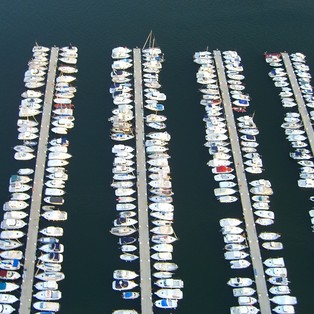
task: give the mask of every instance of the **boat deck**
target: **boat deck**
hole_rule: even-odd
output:
[[[254,273],[259,305],[262,314],[271,314],[271,309],[266,282],[262,259],[256,229],[249,193],[248,184],[246,178],[239,140],[233,113],[232,106],[221,54],[219,50],[214,51],[214,55],[220,88],[222,95],[226,119],[233,156],[236,174],[237,178],[244,219],[246,227],[247,238],[249,245],[251,259]]]
[[[141,50],[138,48],[133,49],[134,67],[134,92],[135,114],[136,146],[137,177],[138,217],[139,247],[140,269],[141,308],[141,313],[149,314],[153,314],[152,292],[150,255],[149,228],[148,217],[147,187],[146,178],[146,167],[145,146],[144,117],[143,98],[142,81],[141,58]]]
[[[308,113],[298,82],[288,53],[281,53],[282,57],[292,88],[298,107],[298,110],[302,119],[303,123],[304,129],[307,135],[310,147],[311,147],[312,155],[314,154],[314,133],[311,120]]]
[[[51,115],[54,91],[54,88],[59,48],[53,47],[51,51],[47,79],[44,101],[43,106],[42,118],[38,143],[36,163],[33,186],[29,217],[28,229],[25,253],[24,269],[22,278],[19,314],[28,314],[32,311],[31,307],[35,267],[37,246],[39,222],[42,197],[47,150],[47,145],[48,141]]]

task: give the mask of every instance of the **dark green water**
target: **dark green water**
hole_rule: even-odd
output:
[[[111,115],[112,103],[108,90],[110,84],[111,48],[118,46],[141,47],[152,28],[166,59],[160,78],[162,89],[167,95],[166,112],[168,119],[167,127],[172,136],[170,148],[175,200],[175,230],[180,239],[175,245],[174,260],[180,267],[176,275],[185,281],[184,296],[176,313],[229,313],[229,307],[238,303],[232,296],[232,290],[225,284],[229,277],[242,273],[232,272],[223,257],[223,238],[219,231],[218,220],[223,217],[242,217],[238,205],[221,206],[215,199],[212,191],[215,186],[210,170],[206,165],[209,157],[203,145],[205,132],[202,120],[204,109],[199,103],[198,86],[195,81],[196,65],[192,63],[193,52],[204,49],[237,50],[243,59],[246,89],[253,98],[251,112],[255,111],[255,119],[260,129],[259,142],[265,170],[263,177],[271,180],[274,188],[272,207],[276,214],[276,223],[271,229],[282,233],[283,251],[288,270],[292,294],[298,297],[297,313],[312,313],[313,240],[308,213],[311,206],[308,201],[309,192],[297,188],[297,165],[287,157],[290,149],[281,126],[284,111],[280,106],[277,91],[267,76],[269,69],[263,59],[263,52],[285,50],[291,52],[300,51],[306,54],[309,67],[314,68],[314,44],[312,40],[314,3],[308,0],[262,1],[186,1],[36,1],[2,1],[0,5],[1,71],[0,81],[2,101],[0,123],[1,162],[0,167],[0,196],[3,202],[8,199],[8,178],[19,167],[13,158],[12,148],[17,142],[16,122],[21,93],[23,89],[23,75],[35,41],[45,46],[74,44],[79,47],[78,93],[75,99],[76,126],[69,136],[73,157],[69,166],[70,179],[67,184],[67,194],[64,209],[69,212],[69,218],[65,225],[64,243],[66,247],[63,266],[67,278],[61,283],[62,297],[62,313],[111,313],[112,309],[132,307],[111,289],[112,271],[122,266],[115,238],[109,234],[114,216],[115,197],[110,187],[112,156],[107,118]],[[242,275],[253,275],[247,270]],[[134,309],[140,305],[134,301]],[[271,255],[263,252],[265,258]]]

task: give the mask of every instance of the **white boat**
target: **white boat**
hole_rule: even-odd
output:
[[[57,302],[50,302],[44,301],[41,301],[33,303],[33,307],[38,310],[43,311],[45,311],[58,312],[60,308],[60,304]]]
[[[132,218],[118,216],[120,217],[114,220],[114,225],[115,227],[124,226],[132,226],[136,224],[137,224],[137,220],[136,220]]]
[[[62,253],[64,252],[64,248],[63,244],[61,244],[57,242],[58,243],[55,243],[45,244],[38,248],[42,251],[48,253]]]
[[[214,191],[215,196],[222,196],[231,195],[237,192],[235,189],[229,188],[215,188]]]
[[[230,244],[227,244],[224,246],[225,250],[230,251],[239,250],[237,251],[243,250],[247,248],[248,248],[248,246],[244,244],[232,243],[228,243]]]
[[[153,264],[153,266],[156,270],[161,271],[165,271],[169,272],[170,271],[174,271],[178,269],[178,265],[174,263],[170,262],[157,262]]]
[[[263,232],[259,234],[259,238],[261,238],[261,239],[266,241],[275,240],[279,238],[280,238],[281,235],[277,233],[271,232]]]
[[[57,290],[58,288],[58,283],[55,281],[41,281],[39,282],[38,282],[34,285],[37,290],[42,290],[40,291],[47,290]]]
[[[5,212],[3,217],[5,218],[3,219],[23,219],[27,217],[28,215],[27,213],[20,211],[7,211],[9,212]]]
[[[289,314],[294,314],[295,312],[294,306],[292,305],[279,305],[281,306],[277,306],[272,310],[276,313],[282,314],[280,313]]]
[[[262,210],[269,209],[269,202],[254,202],[252,206],[253,206],[253,208]]]
[[[161,279],[172,278],[173,274],[174,273],[166,271],[162,271],[160,272],[154,272],[153,275],[155,278]]]
[[[50,226],[45,228],[41,230],[40,229],[40,234],[41,233],[46,236],[50,237],[58,237],[63,236],[63,228],[61,227]]]
[[[139,276],[138,275],[136,272],[128,270],[124,270],[118,269],[120,270],[115,270],[113,273],[113,278],[116,279],[123,279],[130,280],[134,279]]]
[[[170,235],[174,233],[174,231],[172,227],[173,226],[167,225],[163,226],[158,226],[151,229],[150,231],[155,234],[164,235]]]
[[[116,310],[111,313],[113,314],[138,314],[138,312],[136,310],[132,309],[119,309],[121,310]]]
[[[241,235],[237,234],[227,234],[225,235],[224,236],[224,242],[227,243],[241,243],[245,241],[245,237]]]
[[[179,289],[160,289],[155,292],[155,293],[158,297],[168,299],[182,299],[183,297],[183,292]]]
[[[265,249],[272,250],[279,250],[283,249],[283,244],[281,242],[269,241],[271,242],[266,242],[262,243],[262,245]]]
[[[258,216],[259,217],[263,218],[274,219],[275,217],[275,215],[273,211],[267,210],[256,210],[258,211],[254,211],[254,214]]]
[[[15,249],[23,245],[23,243],[16,241],[12,239],[1,239],[0,242],[0,250],[10,250]],[[1,275],[0,277],[1,279]]]
[[[19,211],[25,209],[28,205],[29,204],[24,201],[10,200],[12,201],[5,202],[3,206],[3,210],[6,211]]]
[[[277,296],[272,297],[274,298],[270,298],[270,302],[271,301],[276,304],[283,305],[293,305],[297,304],[297,300],[296,297],[287,295],[279,295]]]
[[[129,280],[118,279],[120,280],[114,280],[112,283],[112,289],[115,290],[121,291],[126,290],[130,290],[138,286],[139,285],[134,282]]]
[[[17,297],[11,294],[6,294],[0,293],[0,304],[10,304],[14,303],[19,300]],[[4,313],[2,312],[0,312],[0,313]],[[1,306],[0,309],[1,311]]]
[[[1,282],[0,287],[0,292],[9,292],[17,290],[20,286],[18,284],[7,282]],[[0,271],[1,272],[9,272],[11,271],[1,270]]]
[[[138,259],[140,257],[134,254],[128,253],[124,253],[120,255],[120,259],[128,262],[131,262]]]
[[[14,259],[19,260],[23,258],[23,252],[19,250],[6,250],[8,251],[4,251],[0,253],[0,257],[4,259]]]
[[[267,268],[265,271],[265,272],[268,276],[277,277],[287,277],[287,269],[283,267],[273,267],[271,268]]]
[[[277,257],[279,258],[269,258],[264,261],[265,266],[270,267],[285,267],[285,263],[283,258],[281,257]]]
[[[160,261],[167,261],[172,260],[172,253],[170,252],[157,252],[151,255],[151,257],[152,259]]]
[[[236,226],[225,226],[223,227],[222,227],[221,231],[223,235],[230,234],[241,234],[245,231],[241,228]]]
[[[60,272],[48,272],[44,271],[46,272],[39,273],[35,275],[35,279],[36,278],[45,282],[48,281],[53,281],[55,282],[63,280],[65,277],[64,273]]]
[[[39,291],[33,295],[36,299],[46,301],[52,301],[61,299],[62,295],[62,293],[58,290],[41,290],[43,291]]]
[[[251,305],[247,306],[243,305],[241,306],[235,306],[230,308],[230,314],[257,314],[259,311],[259,309]]]
[[[162,243],[164,244],[158,244],[154,245],[151,247],[154,251],[161,252],[173,252],[173,248],[172,244]]]
[[[161,300],[156,300],[154,303],[156,307],[161,308],[169,309],[173,309],[177,308],[178,302],[176,299],[159,299]]]
[[[48,254],[44,254],[38,257],[38,259],[44,262],[51,263],[62,263],[63,261],[63,255],[59,253],[46,253]]]
[[[232,260],[230,261],[230,265],[231,269],[241,269],[249,267],[252,264],[248,261],[243,259],[238,259],[240,260]]]
[[[155,282],[156,285],[162,288],[183,288],[184,286],[183,280],[179,279],[167,278],[169,279],[160,279]]]
[[[130,235],[136,232],[137,230],[133,228],[125,226],[121,226],[119,227],[115,227],[111,228],[110,233],[112,233],[114,235],[121,236],[125,236]]]
[[[279,285],[277,286],[273,286],[269,289],[270,293],[277,295],[285,295],[290,293],[290,290],[288,286],[283,285]]]
[[[24,232],[17,230],[8,230],[6,231],[2,231],[0,234],[0,239],[10,240],[11,239],[18,239],[22,238],[25,234]]]
[[[149,205],[149,209],[153,210],[151,211],[166,212],[173,212],[174,210],[174,206],[172,204],[166,203],[153,203]]]
[[[274,223],[274,220],[269,218],[259,218],[255,220],[256,223],[260,225],[266,226],[271,225]]]
[[[239,288],[234,288],[233,290],[233,294],[235,297],[244,296],[249,296],[253,295],[256,291],[255,289],[248,287],[241,287]]]
[[[287,278],[285,277],[280,277],[274,276],[269,278],[268,277],[268,281],[272,284],[277,286],[281,285],[288,286],[289,282]]]
[[[21,264],[19,260],[9,259],[11,260],[1,260],[0,263],[0,268],[6,270],[19,270],[21,266]]]
[[[41,216],[50,221],[63,221],[67,220],[67,212],[58,210],[49,210],[51,211],[47,211],[41,215]]]
[[[256,303],[257,303],[257,299],[253,297],[247,296],[240,296],[242,297],[238,297],[238,302],[240,306],[243,305],[252,305]]]
[[[9,314],[15,311],[15,307],[14,309],[11,305],[7,304],[0,304],[0,313],[7,314]]]
[[[165,243],[171,243],[177,240],[177,238],[173,236],[167,235],[153,235],[151,238],[152,242],[160,244]]]
[[[253,280],[249,278],[235,277],[234,278],[230,278],[228,282],[226,283],[230,286],[235,287],[244,287],[251,286],[253,282]]]
[[[243,259],[250,255],[249,254],[245,252],[241,251],[228,251],[224,253],[224,257],[226,260],[230,260]]]

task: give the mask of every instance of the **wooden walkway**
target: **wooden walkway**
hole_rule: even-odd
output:
[[[43,106],[42,119],[39,137],[35,171],[34,176],[33,189],[30,209],[27,239],[25,252],[25,256],[23,277],[21,289],[19,314],[28,314],[32,311],[31,307],[35,267],[39,224],[41,205],[44,180],[45,164],[46,164],[47,146],[49,133],[51,113],[53,100],[54,88],[59,49],[55,47],[51,49],[51,52],[44,101]]]
[[[139,241],[140,273],[141,305],[141,313],[149,314],[153,314],[152,292],[150,255],[149,228],[148,215],[147,189],[146,174],[145,140],[144,123],[143,93],[142,86],[141,54],[141,50],[138,48],[133,49],[134,67],[134,92],[135,114],[136,146],[137,178],[138,203]]]
[[[305,132],[306,132],[311,149],[312,153],[313,156],[314,153],[314,133],[311,120],[307,110],[307,108],[303,98],[302,95],[293,67],[289,56],[288,53],[281,53],[283,60],[294,94],[298,107],[299,112],[303,122]]]
[[[260,310],[262,314],[271,314],[271,310],[267,287],[258,239],[256,231],[255,222],[250,199],[249,191],[244,168],[240,145],[235,122],[226,78],[222,58],[219,50],[214,51],[214,55],[220,88],[224,106],[226,119],[233,155],[235,168],[239,189],[244,219],[246,226],[247,239],[249,244],[250,253],[257,291]]]

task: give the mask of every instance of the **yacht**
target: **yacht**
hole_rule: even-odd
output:
[[[230,234],[241,234],[245,231],[241,228],[236,226],[225,226],[223,227],[222,227],[221,231],[223,235]]]
[[[243,259],[250,255],[249,254],[245,252],[241,251],[228,251],[224,253],[224,256],[226,260],[230,260]]]
[[[157,262],[153,264],[153,266],[156,270],[161,271],[165,271],[169,272],[170,271],[174,271],[178,269],[178,265],[174,263],[170,262]]]
[[[270,268],[267,268],[265,271],[266,274],[272,277],[287,277],[287,269],[283,267],[274,267]]]
[[[2,231],[0,234],[0,238],[3,239],[7,240],[8,239],[17,239],[22,238],[25,234],[24,232],[17,230],[5,230],[7,231]]]
[[[160,261],[167,261],[172,260],[172,253],[170,252],[158,252],[151,255],[151,257],[152,259]]]
[[[42,290],[40,291],[47,290],[57,290],[58,288],[58,283],[54,281],[41,281],[39,282],[38,282],[34,285],[37,290]]]
[[[183,297],[183,292],[179,289],[160,289],[155,292],[155,293],[158,297],[168,299],[182,299]]]
[[[271,232],[262,232],[259,234],[259,238],[261,238],[261,239],[266,241],[277,240],[281,235],[277,233]]]
[[[63,228],[61,227],[50,226],[45,228],[41,230],[40,229],[40,234],[41,233],[46,236],[51,237],[58,237],[63,236]]]
[[[237,234],[227,234],[225,235],[224,236],[224,242],[227,243],[241,243],[245,241],[245,237],[241,235]]]
[[[162,271],[160,272],[154,272],[153,275],[155,278],[161,279],[172,278],[173,274],[174,273],[166,271]]]
[[[12,201],[5,202],[3,206],[3,210],[6,211],[19,211],[24,209],[28,206],[30,206],[26,202],[22,200],[20,201],[14,200],[10,200]]]

